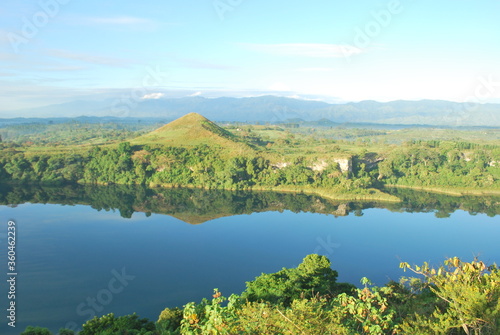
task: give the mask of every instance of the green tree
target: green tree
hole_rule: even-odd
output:
[[[23,335],[52,335],[52,334],[48,328],[36,327],[31,326],[27,326],[27,328],[20,334]]]
[[[246,289],[242,294],[242,298],[251,301],[267,301],[274,304],[281,304],[288,305],[295,299],[313,296],[317,294],[322,295],[333,295],[344,291],[348,291],[353,287],[336,284],[337,272],[331,269],[331,264],[326,256],[320,256],[316,254],[312,254],[305,257],[302,262],[297,268],[288,269],[284,268],[276,273],[268,274],[263,274],[252,281],[246,283]]]
[[[118,153],[121,155],[131,155],[132,153],[132,148],[130,142],[123,142],[119,144],[118,149]]]
[[[141,319],[135,314],[116,317],[111,313],[100,317],[95,317],[84,324],[79,335],[119,335],[124,334],[147,335],[151,334],[152,335],[155,330],[155,324],[147,319],[145,318]]]
[[[179,328],[183,319],[183,311],[178,308],[165,308],[160,314],[159,318],[155,327],[163,333],[161,334],[180,334]]]

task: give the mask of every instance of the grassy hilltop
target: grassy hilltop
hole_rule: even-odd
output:
[[[191,147],[199,145],[204,145],[222,148],[228,153],[248,154],[254,151],[251,147],[236,136],[230,132],[222,128],[198,113],[190,113],[169,123],[153,131],[138,137],[130,141],[134,145],[165,145],[175,147]]]

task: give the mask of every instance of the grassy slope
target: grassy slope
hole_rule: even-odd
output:
[[[154,145],[158,144],[171,146],[186,147],[200,145],[205,145],[224,148],[224,151],[230,154],[247,155],[255,152],[250,146],[240,141],[238,137],[218,126],[199,114],[195,113],[190,113],[156,130],[129,141],[134,145]]]

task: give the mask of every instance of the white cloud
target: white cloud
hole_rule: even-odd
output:
[[[203,93],[200,91],[193,93],[188,96],[194,97],[197,96],[199,96]]]
[[[243,46],[248,49],[255,51],[267,53],[275,55],[286,56],[297,56],[315,58],[339,58],[346,57],[364,52],[364,50],[351,45],[331,44],[318,44],[302,43],[280,44],[250,44],[244,43]]]
[[[289,98],[301,100],[312,101],[320,101],[324,102],[325,100],[326,99],[314,98],[309,98],[301,95],[295,94],[294,95],[286,96]]]
[[[162,93],[150,93],[152,94],[147,94],[142,97],[143,100],[154,99],[159,99],[161,98],[166,94]]]

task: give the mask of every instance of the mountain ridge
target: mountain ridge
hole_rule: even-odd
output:
[[[332,104],[320,101],[299,99],[269,95],[255,97],[235,98],[230,97],[208,98],[198,96],[192,97],[141,100],[129,105],[113,105],[112,100],[108,99],[84,103],[79,101],[16,111],[10,115],[26,114],[30,117],[71,117],[88,116],[141,117],[146,118],[153,117],[169,119],[174,119],[193,112],[201,113],[212,121],[258,122],[281,122],[291,119],[302,119],[306,121],[314,121],[322,119],[327,119],[337,123],[359,122],[384,124],[454,126],[500,126],[500,104],[489,103],[485,104],[461,103],[442,100],[421,100],[417,101],[399,100],[388,102],[381,102],[370,100],[337,104]]]

